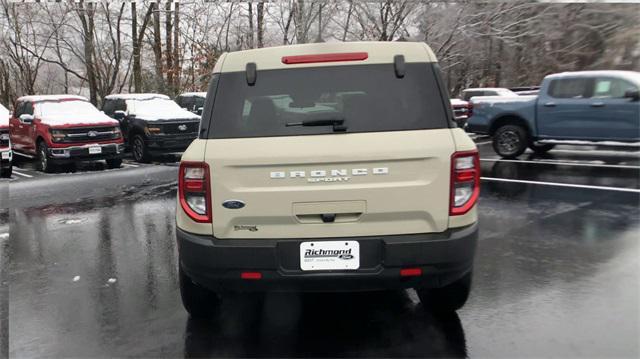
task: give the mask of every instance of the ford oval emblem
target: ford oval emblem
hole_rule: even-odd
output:
[[[222,206],[228,209],[240,209],[244,207],[245,205],[245,203],[239,200],[227,200],[222,203]]]
[[[187,130],[187,126],[184,124],[182,124],[178,126],[178,129],[181,131],[185,131]]]

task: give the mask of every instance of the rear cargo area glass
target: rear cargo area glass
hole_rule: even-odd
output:
[[[301,122],[319,120],[342,120],[347,133],[395,131],[446,128],[448,116],[435,78],[433,65],[428,63],[407,63],[404,78],[396,77],[393,64],[386,64],[301,68],[295,69],[257,70],[257,82],[253,86],[247,85],[246,72],[221,73],[210,120],[209,138],[233,138],[335,134],[333,126],[295,126]]]

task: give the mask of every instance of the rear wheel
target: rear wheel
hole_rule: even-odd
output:
[[[8,178],[11,177],[12,173],[12,166],[8,166],[10,167],[4,168],[0,171],[0,176],[4,178]]]
[[[39,141],[37,147],[37,169],[42,172],[49,173],[54,172],[55,167],[52,163],[48,155],[48,147],[44,141]]]
[[[529,145],[529,148],[533,151],[538,154],[543,154],[549,151],[555,147],[555,144],[537,144],[533,142]]]
[[[122,164],[122,159],[118,158],[116,159],[108,159],[106,160],[107,166],[107,168],[111,169],[120,168]]]
[[[436,312],[453,312],[463,307],[467,300],[471,289],[472,277],[472,270],[458,280],[442,288],[424,289],[415,289],[424,307],[428,308]]]
[[[220,299],[217,294],[193,282],[190,277],[189,278],[180,266],[179,271],[179,277],[181,297],[184,307],[193,318],[211,318],[216,312],[220,303]]]
[[[527,134],[526,130],[521,126],[508,124],[510,125],[503,125],[496,130],[493,136],[493,147],[496,153],[505,158],[514,158],[522,154],[526,150],[528,143]]]
[[[142,163],[149,163],[151,160],[151,156],[145,143],[144,137],[139,134],[133,135],[132,144],[132,153],[135,161]]]

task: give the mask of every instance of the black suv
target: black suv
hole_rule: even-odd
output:
[[[120,94],[107,96],[103,106],[103,111],[109,116],[119,121],[126,143],[130,148],[135,161],[146,163],[151,161],[153,155],[161,154],[182,153],[198,135],[200,117],[180,107],[166,95],[158,94]]]

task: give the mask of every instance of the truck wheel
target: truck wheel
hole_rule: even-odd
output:
[[[37,168],[38,170],[46,173],[50,173],[54,172],[55,166],[51,162],[48,156],[48,147],[44,141],[40,141],[37,146]]]
[[[133,135],[131,150],[132,148],[132,153],[135,161],[142,163],[149,163],[151,160],[151,156],[148,150],[143,136],[139,134]]]
[[[10,178],[12,174],[12,166],[7,167],[9,168],[3,168],[0,173],[0,177],[6,178]]]
[[[493,147],[496,153],[505,158],[514,158],[522,154],[526,149],[528,144],[527,133],[525,129],[518,125],[503,125],[497,129],[493,136]]]
[[[435,312],[453,312],[463,307],[467,300],[471,289],[472,277],[472,270],[458,280],[442,288],[426,289],[415,289],[424,307],[430,309]]]
[[[195,283],[186,275],[180,266],[179,271],[180,290],[183,306],[192,318],[211,318],[216,312],[220,303],[220,299],[217,294]]]
[[[109,169],[113,169],[120,168],[122,164],[122,159],[118,158],[116,159],[107,159],[106,161],[108,170]]]
[[[529,146],[529,148],[533,151],[538,154],[543,154],[549,151],[555,147],[555,144],[537,144],[532,142]]]

